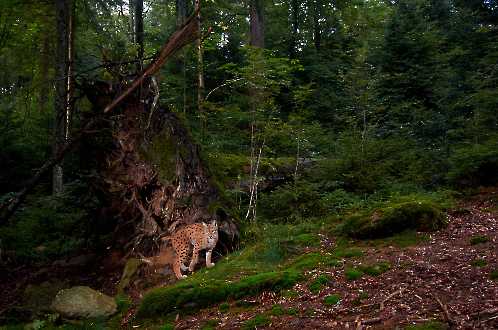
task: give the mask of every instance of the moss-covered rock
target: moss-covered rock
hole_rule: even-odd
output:
[[[77,286],[69,289],[61,290],[56,296],[52,304],[52,309],[67,318],[78,318],[82,319],[87,318],[105,318],[117,313],[117,305],[114,299],[102,293],[85,286]]]
[[[234,282],[229,282],[218,280],[211,280],[208,282],[181,282],[173,286],[151,290],[142,301],[138,311],[138,317],[151,317],[163,315],[179,310],[192,310],[207,307],[228,299],[239,299],[246,296],[252,296],[266,290],[278,291],[291,287],[301,279],[301,273],[293,270],[262,273],[245,277],[238,281]]]
[[[404,231],[410,229],[414,229],[418,231],[434,231],[443,228],[447,223],[446,217],[440,208],[436,205],[432,203],[423,201],[406,202],[392,205],[376,210],[372,213],[355,215],[348,217],[340,227],[342,233],[354,238],[366,239],[387,237]]]

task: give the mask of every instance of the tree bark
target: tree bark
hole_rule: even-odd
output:
[[[251,0],[250,3],[250,45],[254,47],[264,48],[264,22],[263,7],[262,0]]]
[[[55,0],[57,41],[55,66],[56,78],[55,88],[54,107],[55,119],[54,132],[53,155],[57,155],[62,149],[66,143],[69,137],[70,121],[71,111],[72,71],[73,47],[72,48],[73,25],[72,0]],[[54,194],[62,192],[63,188],[63,165],[62,162],[53,166],[52,189]]]
[[[314,0],[313,3],[313,36],[315,48],[317,50],[319,50],[321,45],[321,35],[320,20],[322,12],[322,0]]]
[[[204,122],[201,114],[203,111],[203,105],[205,85],[204,78],[204,72],[203,68],[204,64],[203,59],[203,55],[202,38],[198,38],[196,42],[197,53],[198,57],[198,64],[197,62],[198,70],[198,82],[197,99],[197,103],[198,111],[201,116],[201,127],[204,127]],[[197,12],[197,16],[198,28],[200,34],[201,32],[201,16],[199,8],[200,8],[200,0],[195,0],[195,8]]]
[[[144,48],[144,37],[143,14],[143,0],[134,0],[135,2],[134,14],[135,22],[135,36],[136,40],[135,41],[138,48],[138,52],[137,59],[139,60],[137,69],[137,73],[141,71],[143,66]]]

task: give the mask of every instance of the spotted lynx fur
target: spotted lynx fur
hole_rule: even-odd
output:
[[[180,272],[188,269],[192,272],[197,264],[199,252],[204,249],[206,250],[206,265],[209,269],[215,265],[211,261],[212,252],[218,241],[218,227],[216,221],[214,221],[208,224],[204,223],[199,223],[191,224],[181,229],[172,235],[171,236],[162,238],[162,240],[170,240],[176,253],[173,265],[173,271],[178,279],[184,278],[188,277]],[[192,257],[190,264],[188,268],[185,265],[189,255],[191,245],[193,246]]]

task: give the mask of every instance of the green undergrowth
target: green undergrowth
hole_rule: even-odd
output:
[[[420,324],[414,325],[412,325],[405,327],[405,330],[445,330],[449,328],[447,324],[437,321],[428,321],[428,322]]]
[[[360,278],[364,275],[374,276],[378,276],[388,271],[392,267],[389,263],[385,261],[380,261],[380,262],[369,264],[360,265],[356,267],[350,268],[345,269],[345,275],[346,279],[351,280],[355,280]]]
[[[341,299],[340,295],[336,294],[331,295],[327,296],[326,296],[323,301],[324,304],[328,306],[332,306],[338,304]]]
[[[470,243],[472,245],[476,245],[488,242],[489,240],[490,239],[486,236],[482,235],[476,235],[472,237],[471,236]]]

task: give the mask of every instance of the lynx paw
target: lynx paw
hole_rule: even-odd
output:
[[[188,268],[183,264],[181,264],[180,267],[182,271],[186,271]]]
[[[209,263],[211,264],[207,264],[207,268],[211,268],[215,266],[215,263]]]

